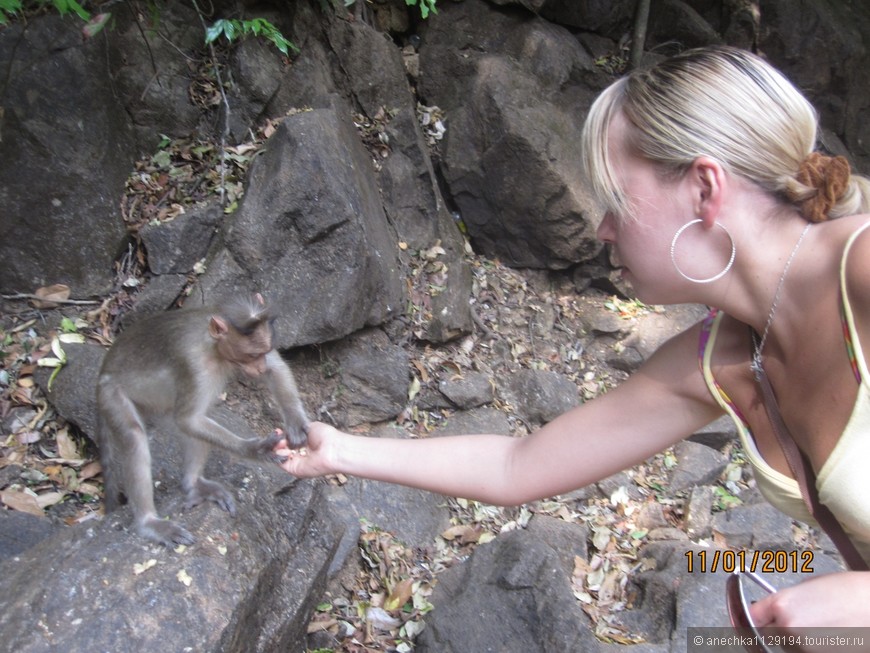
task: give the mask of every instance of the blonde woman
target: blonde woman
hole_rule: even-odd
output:
[[[651,304],[698,303],[715,307],[708,319],[667,341],[631,378],[612,391],[566,413],[526,438],[480,435],[408,440],[380,439],[349,435],[319,422],[311,426],[307,456],[283,449],[286,472],[305,477],[340,472],[503,505],[513,505],[572,491],[635,464],[697,431],[724,413],[734,418],[761,491],[774,505],[796,518],[810,521],[809,510],[772,424],[778,419],[807,462],[810,481],[857,553],[859,569],[870,557],[870,372],[861,346],[870,342],[870,181],[851,172],[845,159],[815,153],[817,116],[808,101],[778,72],[755,55],[729,47],[693,50],[617,81],[596,100],[582,135],[588,180],[606,211],[597,236],[611,248],[640,299]],[[850,571],[815,578],[771,595],[750,608],[756,625],[803,626],[870,626],[870,572]]]

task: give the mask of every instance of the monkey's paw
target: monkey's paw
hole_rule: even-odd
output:
[[[170,520],[163,520],[157,517],[151,517],[138,524],[137,529],[140,535],[146,538],[172,548],[178,545],[190,545],[194,543],[195,539],[190,532],[175,522]]]
[[[268,436],[256,439],[253,448],[253,457],[267,460],[275,463],[279,465],[286,461],[287,457],[277,454],[275,450],[280,442],[285,439],[283,434],[279,429]]]
[[[224,486],[219,483],[200,477],[196,481],[192,488],[188,488],[185,505],[186,510],[192,508],[206,501],[210,501],[215,503],[220,507],[234,517],[236,513],[236,507],[234,497]]]
[[[307,423],[305,426],[298,428],[291,427],[286,429],[284,436],[291,449],[298,449],[306,446],[308,442],[307,433]]]

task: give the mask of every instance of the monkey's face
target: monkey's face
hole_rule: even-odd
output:
[[[260,325],[248,334],[243,334],[231,326],[216,339],[217,350],[223,359],[240,369],[244,374],[250,377],[257,377],[263,374],[267,369],[266,356],[272,349],[272,336],[270,324],[265,323]]]

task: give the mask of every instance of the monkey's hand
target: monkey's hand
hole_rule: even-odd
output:
[[[249,441],[248,454],[250,458],[272,462],[280,465],[286,461],[287,457],[276,453],[277,445],[284,440],[284,434],[278,429],[270,435],[262,438],[254,438]]]
[[[285,424],[283,433],[283,437],[291,449],[298,449],[305,446],[308,442],[307,432],[309,427],[310,422],[305,422],[305,423],[298,425]]]

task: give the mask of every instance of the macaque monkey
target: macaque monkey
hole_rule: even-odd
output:
[[[193,543],[194,539],[186,529],[157,515],[154,504],[150,453],[146,430],[146,419],[164,416],[173,420],[183,442],[184,463],[183,484],[188,508],[209,500],[235,515],[235,502],[232,494],[220,484],[201,476],[211,445],[215,445],[246,458],[277,462],[284,460],[272,451],[282,438],[294,449],[306,444],[307,419],[292,373],[273,346],[272,318],[261,295],[227,302],[215,308],[183,309],[145,318],[121,333],[107,353],[98,378],[97,396],[100,424],[98,436],[105,486],[105,505],[107,513],[118,506],[122,491],[131,505],[138,534],[168,546]],[[240,437],[213,420],[208,414],[235,370],[263,379],[282,413],[284,432],[265,437]]]

